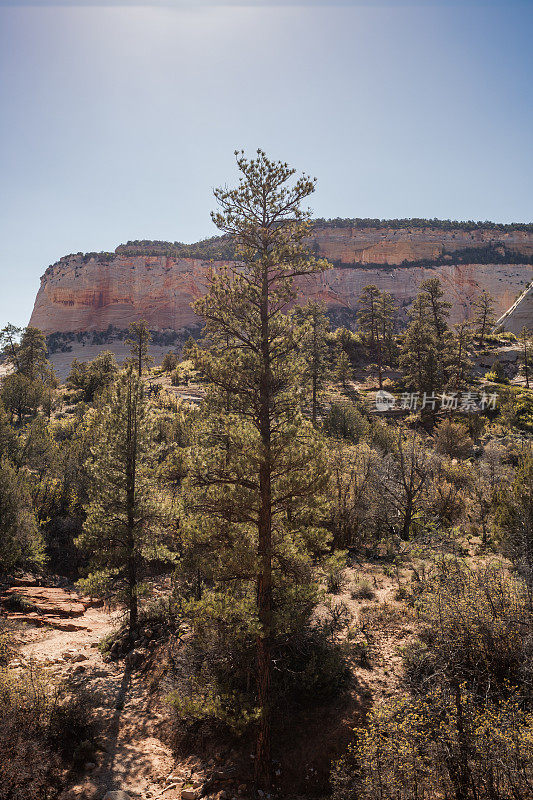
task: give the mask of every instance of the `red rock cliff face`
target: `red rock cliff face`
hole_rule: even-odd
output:
[[[43,276],[30,322],[45,333],[105,330],[110,324],[118,328],[127,328],[131,322],[142,318],[146,319],[150,327],[156,330],[177,329],[194,324],[197,320],[190,307],[190,303],[202,295],[207,264],[191,259],[175,259],[162,256],[147,256],[129,257],[118,255],[110,260],[102,260],[97,256],[85,262],[83,256],[64,257]]]
[[[336,265],[326,272],[299,283],[300,296],[321,299],[331,308],[355,309],[361,289],[370,282],[392,293],[403,307],[413,300],[421,280],[435,275],[441,279],[448,298],[453,304],[451,321],[456,322],[467,316],[473,299],[484,289],[493,296],[498,314],[503,314],[533,277],[533,267],[528,263],[474,263],[464,263],[464,252],[483,251],[490,246],[503,257],[505,253],[522,254],[527,262],[533,254],[533,233],[521,231],[453,230],[403,228],[399,229],[316,226],[310,245],[317,253],[330,259]],[[134,320],[144,318],[153,330],[179,330],[199,322],[189,305],[205,291],[205,274],[210,263],[221,265],[228,262],[209,262],[191,258],[178,258],[161,255],[129,255],[120,247],[120,252],[89,257],[81,255],[66,256],[48,269],[42,279],[30,323],[47,333],[105,330],[109,325],[124,329]],[[424,261],[441,263],[431,266],[419,266]]]
[[[398,265],[405,261],[433,260],[445,255],[453,262],[453,254],[464,249],[480,249],[492,245],[498,250],[519,253],[529,256],[533,255],[533,234],[523,231],[500,231],[479,229],[471,231],[459,229],[443,230],[439,228],[369,228],[363,229],[344,227],[323,226],[315,228],[314,237],[322,254],[333,261],[341,261],[347,264],[357,263],[368,264]]]

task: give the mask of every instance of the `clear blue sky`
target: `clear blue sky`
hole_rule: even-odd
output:
[[[445,2],[271,2],[152,2],[29,2],[0,0],[0,176],[0,322],[27,323],[42,272],[66,252],[110,250],[127,239],[145,238],[193,241],[215,233],[209,218],[212,186],[234,181],[233,150],[262,148],[319,178],[312,205],[317,216],[432,217],[530,222],[533,218],[533,80],[533,3],[528,0]]]

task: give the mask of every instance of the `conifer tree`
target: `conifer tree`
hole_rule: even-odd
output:
[[[357,316],[358,323],[361,330],[364,334],[370,346],[374,348],[379,337],[379,323],[378,306],[381,296],[380,290],[374,285],[368,285],[363,289],[359,299],[359,310]]]
[[[340,346],[337,347],[337,355],[335,369],[335,375],[345,389],[347,388],[347,384],[349,379],[352,374],[352,364],[345,350]]]
[[[377,359],[379,387],[381,390],[383,383],[383,367],[386,362],[392,363],[393,359],[394,327],[394,318],[396,306],[392,297],[389,293],[383,293],[374,285],[368,285],[363,290],[359,299],[358,323]]]
[[[21,425],[26,415],[35,416],[43,399],[44,389],[42,382],[38,380],[31,381],[26,375],[16,372],[4,378],[1,387],[1,399],[5,408],[11,414],[11,422],[16,418]]]
[[[136,367],[138,375],[141,376],[147,365],[153,362],[153,358],[149,354],[148,348],[152,337],[145,320],[131,323],[128,330],[129,336],[126,340],[126,344],[129,346],[131,355]]]
[[[28,468],[41,480],[48,474],[54,474],[54,468],[58,460],[60,450],[51,433],[50,426],[43,415],[38,415],[31,423],[25,427],[24,432],[20,439],[20,461]]]
[[[449,314],[450,303],[443,300],[443,292],[438,278],[432,278],[422,282],[416,299],[410,311],[411,322],[407,329],[401,351],[400,364],[406,383],[409,387],[427,395],[433,395],[437,390],[442,389],[447,385],[450,375],[450,365],[452,349],[452,337],[446,320]]]
[[[17,449],[17,441],[15,432],[8,419],[7,414],[1,401],[0,402],[0,458],[5,456],[11,458],[13,457]]]
[[[25,475],[12,464],[6,457],[1,457],[0,462],[0,572],[6,572],[18,567],[41,567],[45,560],[43,539],[36,519]]]
[[[16,370],[19,370],[18,352],[19,344],[18,342],[22,329],[9,323],[0,331],[0,348],[3,354],[11,363]]]
[[[84,402],[92,402],[97,394],[102,391],[113,382],[118,372],[118,368],[114,354],[109,351],[103,351],[91,362],[80,362],[75,358],[72,363],[71,369],[66,381],[67,385],[74,389],[81,390]]]
[[[520,333],[520,341],[522,349],[522,356],[524,376],[527,388],[529,389],[529,375],[531,354],[530,349],[531,334],[528,328],[524,326]]]
[[[2,384],[2,398],[5,408],[11,412],[12,420],[16,414],[20,424],[26,415],[35,415],[43,401],[47,412],[51,412],[51,390],[57,385],[55,375],[47,357],[47,350],[45,338],[40,330],[31,326],[24,328],[19,343],[16,339],[22,330],[8,324],[0,333],[0,340],[3,345],[3,350],[13,367],[13,372],[6,377]]]
[[[405,383],[407,387],[422,394],[433,395],[438,387],[439,381],[441,354],[441,346],[434,326],[428,321],[427,310],[424,299],[419,296],[415,302],[411,312],[412,320],[406,331],[400,354],[400,367],[403,373]]]
[[[325,477],[324,461],[313,427],[301,420],[300,407],[304,366],[296,353],[302,332],[295,315],[285,313],[295,298],[294,278],[325,269],[326,263],[310,256],[305,240],[309,233],[309,213],[299,206],[314,190],[314,181],[305,176],[293,180],[295,171],[285,163],[272,161],[260,149],[255,158],[247,159],[242,151],[235,154],[241,176],[238,188],[214,190],[220,209],[212,217],[218,228],[233,237],[242,266],[210,270],[207,295],[193,306],[206,323],[203,347],[195,350],[194,361],[211,384],[203,424],[197,432],[186,501],[199,550],[210,555],[206,564],[214,590],[219,586],[221,598],[229,587],[248,586],[252,628],[256,641],[256,679],[259,722],[255,763],[257,785],[271,785],[271,715],[272,648],[276,635],[297,619],[297,599],[302,590],[307,598],[310,569],[310,551],[319,547],[312,513]]]
[[[387,292],[382,292],[377,306],[378,318],[378,327],[383,355],[383,360],[386,360],[390,366],[394,366],[396,360],[394,335],[395,331],[395,319],[398,307],[394,299],[391,294]]]
[[[443,341],[448,328],[447,320],[451,304],[443,299],[444,293],[439,278],[431,278],[421,282],[419,295],[426,306],[427,310],[428,322],[432,323],[437,337],[439,341]]]
[[[324,305],[310,300],[300,311],[299,318],[304,322],[304,333],[301,345],[301,350],[306,366],[306,376],[311,384],[311,417],[314,427],[317,423],[317,414],[319,393],[327,378],[329,366],[328,362],[329,350],[326,337],[329,331],[329,322],[324,312]]]
[[[182,360],[188,360],[194,352],[196,347],[196,341],[192,335],[190,335],[184,345],[182,351],[181,356]]]
[[[473,364],[470,358],[469,353],[472,343],[472,336],[469,322],[462,322],[455,326],[455,333],[452,341],[451,362],[451,383],[455,389],[459,389],[466,385],[470,377]]]
[[[143,567],[150,559],[166,553],[163,547],[164,517],[154,492],[153,456],[151,446],[151,420],[142,382],[131,365],[122,371],[110,390],[107,402],[102,404],[93,428],[94,441],[89,498],[83,531],[77,540],[78,546],[87,551],[90,558],[89,576],[79,584],[94,593],[124,601],[128,609],[130,629],[135,629],[138,619],[138,597]]]
[[[474,328],[479,337],[479,346],[482,347],[486,335],[494,324],[496,320],[495,315],[495,309],[494,302],[490,294],[485,289],[472,304],[475,310],[474,323]]]
[[[27,326],[23,331],[19,347],[17,353],[18,372],[26,377],[31,381],[44,377],[44,374],[48,367],[46,342],[44,336],[40,330],[31,326]]]

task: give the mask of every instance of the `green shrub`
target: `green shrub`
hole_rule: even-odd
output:
[[[326,580],[326,586],[328,593],[337,594],[343,589],[346,583],[346,575],[345,575],[347,564],[346,560],[347,552],[338,550],[333,553],[329,558],[325,560],[324,569]]]
[[[360,579],[356,581],[351,591],[351,595],[353,599],[361,599],[370,600],[374,598],[375,592],[369,580],[365,579]]]
[[[490,382],[503,383],[509,383],[505,375],[504,369],[502,365],[499,361],[495,361],[492,366],[490,371],[485,374],[485,380]]]
[[[44,545],[39,525],[34,512],[27,473],[17,468],[5,458],[0,458],[0,518],[1,522],[0,551],[0,573],[7,572],[19,567],[41,568],[45,562]]]
[[[533,777],[533,717],[524,712],[513,699],[495,704],[487,700],[479,703],[466,692],[444,693],[433,690],[423,698],[401,697],[376,707],[370,712],[366,725],[355,730],[354,743],[349,747],[347,755],[337,764],[333,772],[333,800],[410,800],[421,798],[474,800],[484,798],[528,798]]]
[[[26,613],[36,611],[37,607],[27,598],[17,592],[11,592],[3,601],[3,607],[9,611]]]
[[[533,433],[533,390],[512,386],[500,392],[499,402],[501,418],[504,425],[516,428],[529,434]]]
[[[0,800],[56,800],[65,788],[69,771],[83,764],[94,752],[94,733],[91,721],[91,707],[86,694],[69,695],[64,688],[56,685],[42,674],[32,669],[17,677],[5,667],[0,672],[0,762],[2,766],[2,779],[0,783]]]
[[[244,596],[239,604],[233,596],[226,599],[205,593],[202,601],[182,604],[186,619],[191,619],[195,633],[180,650],[179,658],[174,658],[175,669],[172,678],[176,687],[170,700],[176,719],[175,735],[199,737],[218,734],[246,735],[257,720],[256,654],[254,629],[250,627],[250,599]],[[271,694],[273,708],[282,710],[272,724],[285,724],[288,709],[294,714],[318,704],[330,702],[347,684],[349,677],[345,647],[338,640],[339,631],[350,622],[346,607],[341,603],[326,605],[319,619],[311,623],[292,600],[284,631],[271,640],[271,652],[275,668],[272,673]]]
[[[435,451],[455,458],[465,459],[471,456],[473,452],[473,443],[466,428],[463,424],[455,422],[449,419],[444,419],[437,428],[435,439]]]
[[[533,630],[531,612],[525,586],[519,579],[509,576],[500,564],[471,570],[462,560],[448,558],[439,563],[416,605],[421,625],[420,642],[406,652],[405,659],[406,678],[413,691],[425,691],[429,680],[440,681],[443,674],[448,681],[464,682],[470,691],[499,698],[507,693],[509,687],[522,686],[525,693],[532,682],[533,660],[525,645],[531,649],[533,642],[526,637]],[[530,672],[524,671],[528,663]]]
[[[186,386],[192,380],[195,374],[193,362],[189,360],[185,360],[178,364],[171,374],[171,381],[172,385],[176,386],[185,384]]]
[[[370,428],[370,424],[358,409],[349,401],[333,403],[325,415],[323,426],[327,435],[337,438],[341,438],[351,442],[356,443],[367,438]]]
[[[175,353],[169,352],[163,358],[161,365],[161,370],[165,372],[171,372],[177,368],[178,362],[178,358]]]
[[[258,718],[258,710],[251,705],[247,705],[239,695],[225,695],[218,693],[212,685],[205,686],[195,682],[191,682],[189,695],[183,695],[183,688],[178,692],[173,692],[168,698],[177,723],[184,727],[188,732],[213,731],[229,732],[235,736],[242,736]]]

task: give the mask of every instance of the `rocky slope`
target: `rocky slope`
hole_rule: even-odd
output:
[[[310,249],[330,260],[333,266],[328,272],[300,282],[300,296],[320,299],[342,319],[353,317],[361,289],[370,282],[392,293],[404,309],[411,303],[422,280],[433,275],[439,277],[453,306],[451,321],[456,322],[467,316],[474,298],[484,289],[494,297],[498,316],[505,313],[533,278],[533,226],[465,226],[439,223],[415,224],[336,220],[316,223],[310,241]],[[76,254],[64,257],[44,273],[30,322],[48,334],[105,331],[111,326],[122,331],[134,320],[144,318],[154,331],[182,331],[199,323],[189,304],[204,292],[206,271],[210,264],[220,265],[229,262],[232,253],[231,242],[221,237],[191,246],[161,242],[134,242],[119,246],[115,253]]]

